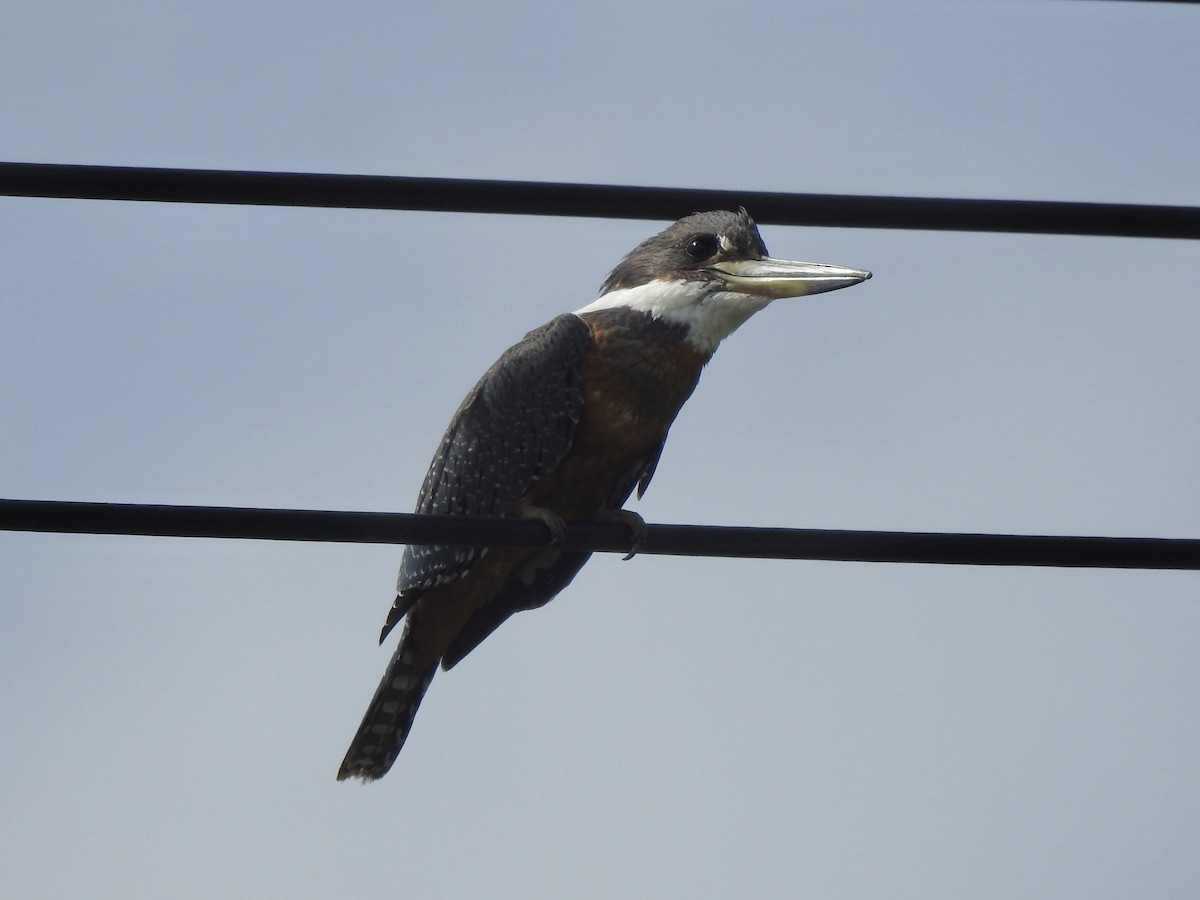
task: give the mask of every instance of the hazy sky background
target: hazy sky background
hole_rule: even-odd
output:
[[[335,784],[334,773],[391,651],[376,647],[401,551],[394,547],[0,533],[0,894],[10,898],[448,897],[1186,898],[1200,896],[1200,575],[598,556],[548,608],[515,618],[431,689],[395,770],[377,785]],[[996,2],[633,3],[601,4],[8,2],[0,32],[0,160],[555,180],[755,190],[1200,204],[1200,7],[1178,4],[1000,0]],[[462,395],[504,348],[555,314],[584,305],[622,254],[666,223],[0,198],[0,497],[408,511],[438,438]],[[763,227],[772,254],[870,268],[876,278],[851,290],[774,305],[719,350],[676,426],[641,512],[651,522],[1199,537],[1200,260],[1195,242]]]

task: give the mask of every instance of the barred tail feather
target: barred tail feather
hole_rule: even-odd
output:
[[[405,661],[405,646],[402,640],[374,696],[340,767],[337,779],[358,778],[364,781],[378,780],[390,769],[404,744],[421,701],[436,671],[437,663],[420,669]]]

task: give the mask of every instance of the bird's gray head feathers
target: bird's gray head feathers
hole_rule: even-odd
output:
[[[770,258],[754,221],[744,208],[737,211],[714,211],[689,215],[635,247],[608,276],[596,301],[576,312],[581,314],[619,308],[629,309],[685,326],[688,341],[703,352],[711,353],[722,339],[775,299],[829,291],[856,284],[870,277],[870,272],[838,266]]]

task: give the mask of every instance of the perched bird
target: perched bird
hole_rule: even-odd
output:
[[[635,516],[620,509],[636,486],[640,499],[652,477],[670,427],[721,340],[773,300],[840,289],[870,278],[870,272],[845,267],[771,259],[753,221],[745,209],[691,214],[635,247],[608,276],[596,301],[539,327],[501,356],[469,393],[454,416],[427,473],[417,501],[418,513],[478,516],[535,516],[561,535],[561,521]],[[543,606],[569,584],[591,554],[550,547],[542,550],[409,545],[403,555],[396,598],[379,640],[405,619],[403,635],[338,772],[338,778],[378,779],[390,769],[406,740],[419,705],[437,669],[453,667],[514,612]]]

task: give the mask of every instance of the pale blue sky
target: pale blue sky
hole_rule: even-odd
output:
[[[547,609],[517,617],[432,688],[395,770],[371,787],[335,783],[333,775],[390,652],[375,646],[400,556],[398,547],[0,534],[0,621],[0,895],[18,897],[507,897],[1184,898],[1200,894],[1199,580],[1196,574],[600,557]],[[130,3],[8,3],[0,36],[0,160],[556,180],[758,190],[1200,204],[1200,9],[1180,4],[999,0],[995,2],[637,3],[579,5]],[[550,316],[588,303],[609,268],[660,223],[0,198],[0,497],[409,510],[438,437],[465,391],[504,348]],[[1198,248],[1194,242],[763,227],[772,254],[873,269],[869,284],[767,309],[724,344],[674,428],[653,486],[636,509],[652,522],[1200,537]]]

